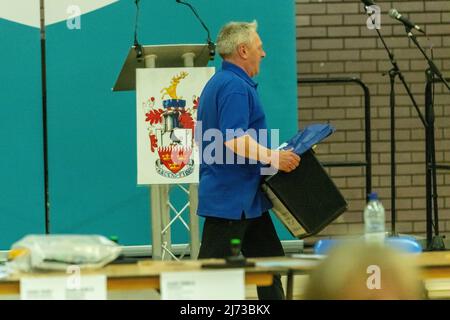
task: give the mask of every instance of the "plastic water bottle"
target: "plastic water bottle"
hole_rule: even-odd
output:
[[[365,234],[365,238],[366,242],[384,244],[385,236],[385,211],[383,206],[381,202],[379,201],[377,193],[374,192],[369,195],[369,200],[365,208],[364,213]]]

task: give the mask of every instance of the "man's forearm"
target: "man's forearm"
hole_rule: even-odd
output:
[[[225,145],[235,153],[243,157],[250,159],[259,161],[265,164],[270,164],[271,162],[272,150],[265,147],[260,144],[256,141],[249,135],[244,135],[240,137],[226,142],[225,141]]]

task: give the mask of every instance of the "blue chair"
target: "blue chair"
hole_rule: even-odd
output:
[[[397,237],[389,237],[385,239],[385,244],[390,247],[397,249],[403,252],[412,253],[418,253],[422,252],[422,248],[415,238],[408,236],[399,236]],[[316,242],[314,246],[314,254],[325,255],[335,246],[339,244],[343,244],[347,241],[353,241],[351,240],[324,239]],[[364,241],[364,239],[360,239],[360,241]]]
[[[332,248],[339,244],[342,244],[345,240],[323,239],[316,242],[314,246],[314,252],[315,254],[324,255],[328,253]]]
[[[418,253],[422,252],[422,248],[415,238],[408,236],[400,236],[396,237],[390,237],[386,238],[385,243],[390,246],[401,251],[409,253]]]

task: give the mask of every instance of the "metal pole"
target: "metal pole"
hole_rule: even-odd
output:
[[[395,126],[395,78],[398,73],[395,68],[389,71],[390,83],[390,122],[391,156],[391,236],[396,236],[396,159],[395,155],[396,151]]]
[[[301,78],[297,79],[297,84],[317,84],[340,83],[353,83],[357,84],[362,88],[364,93],[365,135],[365,162],[348,161],[344,162],[322,162],[323,167],[351,167],[364,166],[366,169],[366,201],[368,201],[368,196],[372,191],[372,163],[371,156],[372,152],[371,143],[371,118],[370,95],[370,91],[366,84],[356,77],[343,78],[337,77],[335,78]]]
[[[48,147],[47,140],[48,142],[47,113],[47,88],[46,65],[46,38],[45,15],[45,0],[40,0],[40,28],[41,50],[41,72],[42,106],[43,135],[43,145],[44,167],[44,195],[45,217],[45,233],[50,235],[50,209],[49,190],[48,167]]]
[[[191,259],[197,259],[200,247],[199,221],[197,213],[198,203],[198,184],[189,184],[189,197],[190,207],[189,205],[190,213],[189,211],[190,217],[190,221],[189,225],[190,229],[190,255]]]
[[[198,255],[200,246],[199,223],[199,219],[197,215],[198,201],[198,184],[189,184],[189,221],[190,243],[190,259],[196,259]],[[185,67],[194,67],[195,57],[195,53],[186,53],[181,57],[183,58]]]

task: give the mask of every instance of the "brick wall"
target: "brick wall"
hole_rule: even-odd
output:
[[[378,192],[386,209],[387,231],[391,229],[390,148],[389,76],[384,75],[391,67],[387,54],[378,38],[375,30],[369,30],[366,25],[367,18],[360,0],[296,0],[298,65],[298,76],[303,78],[357,76],[367,84],[371,92],[373,184],[373,190]],[[424,113],[425,70],[427,65],[421,54],[409,40],[401,23],[390,18],[386,13],[393,7],[427,30],[428,37],[418,36],[419,42],[428,49],[432,43],[436,65],[450,78],[450,1],[391,1],[377,0],[382,12],[380,32],[385,36],[388,46],[392,48],[401,70],[415,97],[420,109]],[[359,87],[351,84],[325,85],[311,85],[301,84],[299,88],[298,107],[300,127],[312,123],[328,121],[337,128],[336,133],[317,148],[319,159],[323,161],[364,161],[364,126],[363,95]],[[425,218],[425,130],[403,86],[397,77],[396,133],[397,145],[397,217],[396,228],[398,232],[425,236],[426,227]],[[365,203],[365,190],[364,167],[349,168],[333,168],[327,169],[349,203],[349,210],[323,231],[318,237],[338,236],[352,234],[360,234],[364,231],[362,214]],[[436,149],[437,163],[450,165],[450,96],[440,84],[436,86]],[[441,234],[450,235],[450,171],[438,171],[438,189]]]

